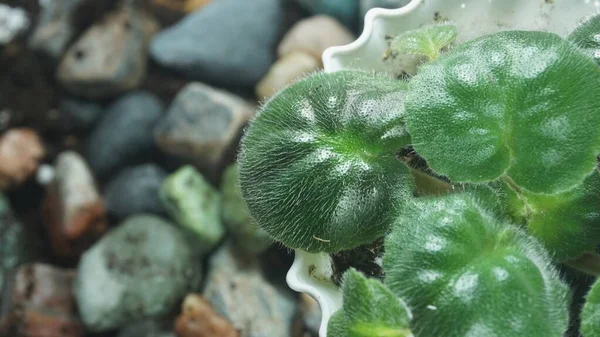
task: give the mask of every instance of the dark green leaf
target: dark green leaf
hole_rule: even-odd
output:
[[[331,327],[337,333],[343,330],[341,322],[345,324],[346,335],[335,335],[337,337],[407,337],[412,336],[409,326],[410,312],[406,305],[378,280],[368,279],[354,269],[350,269],[344,276],[342,287],[343,295],[343,308],[335,316],[333,324],[330,323],[328,335],[334,336]]]
[[[600,148],[600,68],[571,44],[553,34],[541,32],[508,31],[481,38],[459,46],[436,61],[422,67],[419,74],[413,79],[406,99],[407,125],[416,151],[426,159],[432,169],[456,182],[486,182],[495,180],[506,174],[520,187],[536,193],[553,193],[565,191],[578,185],[593,171]]]
[[[580,48],[600,65],[600,15],[596,15],[589,18],[584,22],[568,37],[568,41],[573,43]]]
[[[406,300],[414,315],[412,327],[416,337],[522,337],[561,337],[567,328],[567,286],[562,283],[542,245],[517,227],[497,221],[495,215],[479,205],[471,195],[464,193],[435,198],[420,199],[400,216],[386,242],[384,265],[386,273],[386,285],[398,296]]]
[[[540,240],[553,254],[555,259],[560,261],[575,258],[587,251],[593,251],[600,240],[600,174],[595,170],[581,185],[569,191],[556,195],[551,195],[524,193],[527,201],[530,214],[528,227],[531,234]]]
[[[322,251],[334,252],[372,242],[386,233],[396,215],[399,205],[412,196],[413,182],[407,167],[395,157],[397,151],[410,142],[403,123],[404,114],[403,103],[405,84],[392,78],[355,71],[344,71],[329,74],[321,73],[298,82],[268,101],[251,124],[244,136],[239,164],[242,193],[256,222],[273,237],[289,247],[314,252]]]
[[[586,302],[583,308],[581,316],[581,331],[584,337],[600,337],[600,281],[596,281],[590,290],[586,298]]]

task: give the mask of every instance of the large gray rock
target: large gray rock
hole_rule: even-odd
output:
[[[120,10],[112,13],[88,29],[69,49],[63,58],[57,70],[57,78],[68,90],[79,95],[95,98],[111,96],[136,88],[140,85],[146,74],[147,46],[150,37],[157,29],[157,24],[128,1]]]
[[[17,219],[13,213],[8,200],[4,195],[0,193],[0,291],[3,287],[4,274],[8,271],[24,263],[33,261],[39,254],[39,238],[33,235],[34,233],[26,229],[23,224]]]
[[[105,193],[105,203],[108,214],[117,219],[122,219],[128,216],[141,213],[164,214],[165,210],[159,195],[161,185],[167,176],[167,172],[160,167],[154,164],[146,164],[129,168],[122,171],[112,180],[108,184]]]
[[[199,166],[215,169],[234,154],[238,139],[244,126],[253,115],[253,108],[246,103],[242,99],[227,92],[197,82],[189,84],[180,91],[169,108],[167,113],[157,125],[154,131],[155,141],[164,152],[186,159]]]
[[[152,131],[158,121],[162,116],[164,109],[162,102],[153,94],[143,91],[135,91],[119,98],[107,108],[104,115],[89,137],[88,144],[87,159],[93,171],[98,175],[102,176],[116,169],[127,165],[149,155],[155,149]]]
[[[34,50],[42,52],[54,58],[59,58],[63,53],[67,44],[73,36],[75,32],[71,24],[73,15],[79,4],[83,3],[85,0],[52,0],[45,2],[41,9],[39,20],[32,34],[29,39],[29,46]]]
[[[123,326],[129,322],[147,317],[165,314],[173,310],[187,292],[196,290],[200,280],[201,265],[183,233],[175,226],[158,217],[147,215],[139,215],[128,219],[117,228],[107,234],[100,241],[84,254],[79,264],[74,287],[74,292],[82,321],[90,331],[103,331]]]
[[[268,283],[260,271],[256,257],[242,253],[237,252],[232,244],[225,244],[211,257],[208,277],[204,293],[204,297],[211,302],[217,312],[224,316],[228,320],[240,331],[240,337],[291,337],[292,325],[297,308],[297,304],[293,297],[285,290],[279,289]]]
[[[150,54],[160,65],[177,70],[194,79],[213,82],[223,85],[242,86],[254,86],[263,76],[275,60],[275,49],[282,30],[284,14],[279,0],[220,0],[210,3],[201,9],[186,16],[180,23],[159,33],[153,40],[150,46]]]

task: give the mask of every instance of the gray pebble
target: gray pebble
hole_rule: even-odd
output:
[[[196,80],[208,81],[222,85],[253,87],[263,76],[275,60],[275,48],[282,32],[284,14],[279,0],[219,0],[211,3],[199,10],[188,15],[179,23],[159,33],[151,42],[150,53],[154,60],[166,67],[174,69]]]
[[[290,337],[292,325],[297,308],[297,303],[287,290],[279,289],[267,282],[260,272],[257,259],[253,256],[237,252],[230,242],[222,247],[210,258],[209,273],[204,294],[205,298],[211,302],[216,310],[232,323],[241,332],[241,336],[248,337]]]
[[[92,169],[97,175],[102,176],[114,170],[127,165],[151,154],[155,148],[152,131],[156,124],[163,114],[164,107],[161,101],[154,95],[144,91],[135,91],[119,98],[107,108],[102,118],[91,134],[88,140],[88,149],[86,158]]]
[[[128,216],[141,213],[164,214],[165,210],[161,201],[159,193],[161,185],[167,176],[167,172],[160,167],[154,164],[146,164],[129,168],[123,170],[112,180],[108,184],[105,193],[105,205],[109,215],[120,220]]]
[[[130,218],[106,235],[82,256],[77,272],[74,288],[75,295],[82,321],[90,331],[97,332],[121,327],[132,321],[148,317],[166,314],[177,307],[179,302],[187,292],[197,290],[201,273],[201,265],[183,233],[174,225],[158,217],[149,215],[139,215]]]
[[[29,46],[34,50],[42,52],[56,59],[60,57],[64,52],[65,48],[75,32],[71,24],[73,15],[79,4],[83,3],[84,0],[55,0],[46,2],[41,8],[39,20],[32,34],[29,39]]]

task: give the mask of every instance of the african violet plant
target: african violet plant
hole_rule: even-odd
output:
[[[600,147],[600,16],[585,22],[565,40],[548,32],[504,31],[455,46],[456,29],[450,25],[429,26],[394,37],[385,58],[401,53],[420,54],[424,61],[414,78],[394,79],[386,75],[354,71],[315,74],[287,88],[267,102],[246,131],[239,160],[242,191],[253,217],[271,236],[288,247],[313,252],[336,253],[385,238],[384,280],[370,279],[351,268],[342,281],[343,307],[330,319],[328,337],[521,337],[562,337],[567,328],[570,291],[557,272],[556,263],[565,263],[597,276],[600,272],[591,262],[600,259],[593,253],[600,240],[600,177],[597,160]],[[585,337],[600,336],[600,284],[592,288],[583,312],[581,331]],[[409,151],[419,160],[408,160],[399,154]]]

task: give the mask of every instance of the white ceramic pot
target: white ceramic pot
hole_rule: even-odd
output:
[[[582,19],[600,12],[600,0],[413,0],[407,5],[398,9],[372,9],[366,14],[363,34],[351,44],[327,49],[323,55],[324,72],[333,72],[345,69],[362,69],[381,72],[386,72],[398,75],[403,72],[414,74],[416,69],[416,60],[412,57],[398,57],[393,60],[384,60],[382,56],[388,47],[385,36],[393,35],[441,20],[448,20],[457,26],[459,31],[459,42],[502,30],[512,29],[549,31],[564,36],[573,30]],[[326,337],[327,324],[331,315],[341,307],[342,301],[340,290],[329,280],[332,273],[331,260],[327,254],[312,254],[297,250],[295,260],[287,275],[288,285],[294,290],[307,293],[317,300],[322,310],[320,337]]]

